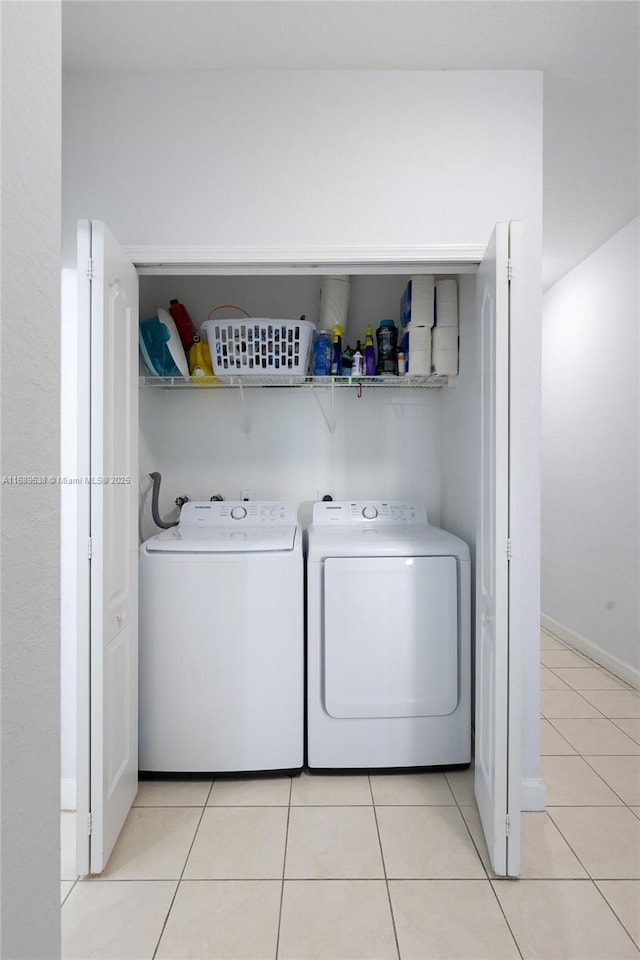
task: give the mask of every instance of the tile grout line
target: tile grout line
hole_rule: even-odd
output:
[[[607,692],[631,692],[639,695],[640,691],[627,681],[622,678],[617,676],[597,661],[589,658],[568,645],[565,645],[565,650],[581,658],[586,660],[587,668],[593,669],[614,681],[614,682],[620,686],[604,688]],[[546,652],[553,652],[555,648],[541,648],[540,651],[541,656],[540,663],[541,668],[548,669],[557,676],[556,670],[567,669],[585,669],[584,667],[558,666],[552,667],[546,664],[542,660],[542,656]],[[558,677],[566,683],[562,677]]]
[[[626,737],[630,740],[631,744],[639,748],[635,753],[596,753],[592,752],[586,753],[581,752],[578,748],[568,740],[566,735],[557,727],[553,720],[547,720],[558,734],[561,737],[576,751],[577,755],[582,757],[591,756],[607,756],[611,757],[622,756],[640,756],[640,744],[636,741],[621,728],[617,726],[611,718],[604,718],[610,723]],[[555,721],[574,720],[581,723],[598,722],[603,722],[598,718],[559,718],[554,718]]]
[[[582,860],[568,839],[564,834],[559,826],[548,811],[550,810],[548,804],[545,811],[544,811],[549,821],[566,844],[586,874],[586,877],[578,878],[563,878],[566,879],[573,879],[580,880],[589,879],[593,881],[593,879],[586,865]],[[553,878],[529,878],[532,879],[555,879]]]
[[[454,798],[455,804],[461,817],[468,835],[479,859],[482,867],[485,873],[485,879],[490,880],[489,872],[490,868],[486,865],[470,828],[462,811],[462,806],[468,806],[466,803],[461,805],[449,782],[445,771],[445,779]],[[472,772],[473,777],[473,767],[471,764],[469,768]],[[475,804],[475,792],[474,794],[474,806]]]
[[[585,762],[589,768],[602,782],[620,801],[625,807],[630,806],[619,794],[593,767],[588,761],[587,756],[586,756],[574,747],[577,756]],[[601,718],[557,717],[553,719],[560,720],[566,719],[585,720],[597,720],[604,719],[613,722],[609,717],[603,714]],[[561,732],[555,727],[552,718],[544,717],[551,725],[556,732],[561,736],[563,736]],[[618,808],[618,805],[588,804],[583,805],[586,806],[596,807],[609,806],[612,808]],[[550,806],[573,806],[576,804],[551,804],[547,803],[547,808]],[[637,756],[637,754],[623,755],[617,755],[605,754],[604,756]],[[590,756],[600,756],[595,754],[594,754]]]
[[[377,813],[377,809],[373,792],[373,788],[371,780],[371,776],[367,776],[371,797],[372,806],[382,863],[385,884],[389,906],[394,938],[398,960],[402,960],[401,956],[394,912],[389,885],[389,882],[381,837]]]
[[[209,789],[206,799],[201,809],[201,813],[191,842],[188,849],[180,875],[177,881],[175,890],[173,895],[154,950],[152,956],[152,960],[156,960],[158,950],[163,936],[181,884],[189,857],[192,851],[207,805],[209,799],[215,782],[214,778]]]
[[[635,939],[626,925],[618,914],[613,906],[608,900],[603,892],[598,885],[598,881],[594,880],[593,882],[595,887],[607,906],[611,911],[629,937],[632,943],[637,949],[640,948],[640,944],[636,943]],[[601,882],[608,882],[605,880],[601,880]]]
[[[583,696],[581,692],[569,687],[569,691],[557,690],[546,690],[545,693],[561,693],[572,692],[581,698],[589,707],[601,715],[597,717],[578,717],[574,716],[562,717],[551,717],[546,715],[541,708],[541,717],[548,720],[559,719],[610,719],[600,709],[590,702],[587,698]]]
[[[613,718],[609,717],[610,722],[614,724],[617,728],[633,741],[640,746],[640,732],[637,739],[622,728],[617,721],[619,720],[638,719],[636,718]]]
[[[499,897],[495,888],[495,882],[498,878],[487,877],[490,888],[497,903],[499,910],[512,937],[521,960],[523,960],[524,956],[519,943],[512,928]],[[507,879],[503,882],[509,882]]]
[[[542,742],[540,748],[540,760],[544,756],[569,756],[580,755],[576,748],[575,748],[557,728],[554,724],[553,721],[545,717],[540,718],[550,725],[554,731],[567,745],[573,752],[572,754],[542,754]],[[569,719],[567,718],[554,718],[557,719]],[[540,739],[542,740],[542,735]]]
[[[275,960],[278,958],[280,947],[280,940],[283,908],[287,853],[289,828],[292,805],[293,777],[290,777],[289,788],[289,797],[287,811],[287,821],[285,834],[281,886],[279,910],[275,952]]]
[[[546,810],[548,818],[560,835],[587,874],[587,876],[595,886],[596,884],[595,879],[587,868],[570,842],[552,816],[549,812],[550,807],[555,806],[552,804],[547,804]],[[628,809],[630,805],[625,802],[619,795],[600,775],[589,763],[584,754],[583,754],[575,748],[577,752],[577,754],[589,767],[621,801],[624,807]],[[552,726],[561,737],[562,735],[549,718],[545,718]],[[604,807],[606,809],[621,809],[618,805]],[[598,718],[553,718],[556,719],[600,719]],[[603,714],[603,718],[613,723],[613,719]],[[603,807],[601,805],[593,804],[595,805],[584,805],[593,808]],[[605,674],[611,676],[610,672],[603,669]],[[561,808],[566,805],[559,805]],[[633,811],[629,811],[633,814]]]
[[[634,692],[634,688],[627,686],[623,686],[624,681],[604,672],[602,668],[598,668],[597,672],[602,674],[605,679],[610,678],[616,682],[617,686],[576,687],[567,679],[559,675],[556,671],[561,670],[581,670],[585,668],[567,667],[549,667],[541,662],[541,668],[549,671],[567,687],[576,692],[583,690],[590,692],[621,693],[628,692]],[[547,687],[546,689],[557,689]]]
[[[618,798],[625,807],[629,806],[623,798],[604,778],[589,762],[588,757],[581,754],[581,757],[588,766],[599,778]],[[611,805],[611,809],[619,809],[618,805]],[[589,755],[595,757],[599,755]],[[625,757],[629,755],[621,755]],[[610,756],[609,754],[604,756]],[[636,754],[631,756],[637,756]]]

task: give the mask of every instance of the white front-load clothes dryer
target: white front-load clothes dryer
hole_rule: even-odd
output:
[[[302,538],[294,506],[285,502],[193,502],[183,505],[179,525],[150,538],[140,548],[139,695],[139,770],[144,773],[226,773],[301,770],[304,758],[304,603]]]
[[[370,769],[467,765],[470,761],[470,562],[468,546],[457,537],[428,523],[423,503],[376,501],[316,502],[307,544],[307,763],[312,770]]]

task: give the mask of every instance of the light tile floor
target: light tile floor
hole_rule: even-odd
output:
[[[136,801],[103,877],[74,883],[73,814],[62,814],[62,958],[241,960],[487,960],[519,957],[546,960],[619,960],[640,956],[640,694],[544,632],[542,636],[542,766],[548,789],[547,812],[523,814],[521,880],[496,880],[490,868],[473,795],[471,771],[406,775],[350,776],[141,783]]]

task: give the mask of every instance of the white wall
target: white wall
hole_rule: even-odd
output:
[[[637,217],[545,294],[543,320],[542,595],[543,623],[618,675],[640,687],[640,570],[639,377],[640,373],[638,276],[640,261],[640,221]]]
[[[514,521],[523,551],[518,616],[527,676],[537,676],[538,566],[539,291],[540,287],[542,176],[542,78],[539,72],[303,71],[240,71],[192,74],[68,75],[64,85],[64,259],[73,265],[75,220],[85,217],[104,219],[124,246],[174,245],[236,247],[401,247],[437,245],[485,245],[497,220],[523,219],[527,241],[527,314],[513,362],[522,387],[513,399],[520,428],[514,460],[518,487]],[[360,477],[372,477],[373,452],[358,464],[357,437],[369,436],[383,416],[386,432],[396,431],[400,455],[410,449],[401,432],[422,431],[438,396],[426,396],[404,416],[380,396],[364,409],[375,412],[359,428],[351,413],[339,420],[335,438],[328,438],[312,397],[295,399],[312,408],[304,415],[317,436],[316,458],[304,484],[306,497],[329,484],[338,495],[349,495],[344,456],[352,456]],[[252,438],[233,440],[233,453],[240,463],[259,448],[262,424],[269,419],[272,400],[265,397],[252,417]],[[405,458],[383,482],[414,496],[414,476],[429,464]],[[529,780],[540,776],[535,734],[524,746],[523,768]],[[524,730],[538,729],[538,687],[531,687],[526,697]],[[141,464],[165,457],[160,440],[143,438]],[[170,421],[169,402],[144,391],[142,401],[143,416],[151,404]],[[216,416],[239,419],[237,398],[222,397]],[[344,394],[338,404],[362,416],[356,397]],[[208,450],[214,466],[230,452],[219,448]],[[439,513],[439,491],[428,492],[432,512]],[[191,426],[204,433],[210,427],[202,414]],[[231,492],[242,474],[225,479]],[[306,450],[310,439],[301,433],[299,441]],[[176,402],[191,410],[193,398]]]
[[[541,241],[541,214],[539,205],[540,167],[541,76],[538,72],[306,71],[237,71],[187,74],[69,75],[65,79],[63,119],[64,249],[66,263],[73,263],[75,221],[84,217],[105,219],[122,244],[225,245],[373,245],[485,244],[497,219],[524,218],[534,243]]]
[[[1,3],[2,175],[2,264],[0,373],[2,380],[0,522],[2,532],[0,574],[1,583],[0,744],[2,767],[0,798],[0,953],[4,959],[59,957],[60,910],[59,797],[59,484],[59,331],[60,129],[61,86],[60,69],[60,4],[55,2]],[[24,484],[4,482],[9,477],[53,478],[53,482]]]

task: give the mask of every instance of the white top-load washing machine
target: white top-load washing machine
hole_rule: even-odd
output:
[[[470,762],[470,562],[468,546],[457,537],[428,523],[425,505],[411,502],[350,501],[316,503],[308,536],[307,585],[307,761],[310,769],[393,768],[466,765]]]
[[[302,535],[292,503],[250,502],[191,502],[183,505],[179,525],[150,538],[140,548],[139,696],[139,769],[143,772],[193,772],[222,773],[300,770],[303,764],[304,688],[304,627]]]

